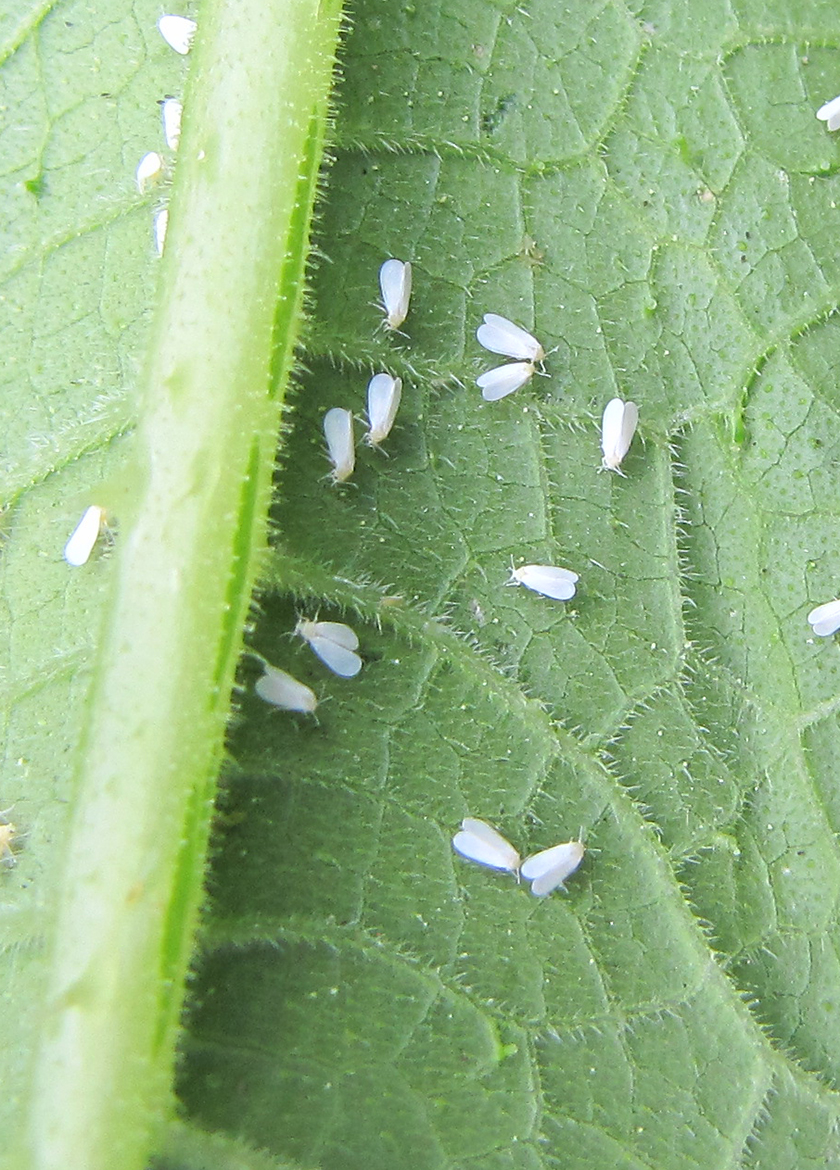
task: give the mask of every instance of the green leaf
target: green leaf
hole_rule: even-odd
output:
[[[834,454],[835,250],[830,234],[835,144],[812,111],[836,90],[837,53],[799,48],[788,25],[704,3],[630,15],[618,5],[428,14],[367,4],[355,14],[322,245],[332,263],[317,274],[318,339],[279,484],[276,557],[254,640],[258,651],[327,694],[315,726],[243,698],[212,880],[213,903],[178,1088],[191,1117],[284,1156],[328,1167],[819,1166],[836,1160],[836,856],[831,796],[838,663],[835,646],[809,638],[808,608],[835,595]],[[360,453],[354,489],[332,490],[315,476],[320,414],[333,404],[361,408],[368,368],[403,374],[405,407],[384,458]],[[448,841],[464,814],[487,817],[526,853],[584,833],[591,851],[566,891],[540,903],[510,879],[457,860]],[[559,350],[546,361],[552,376],[497,404],[483,404],[471,380],[494,363],[472,339],[484,310],[509,314]],[[303,646],[287,643],[296,607],[356,623],[369,661],[357,681],[332,680]],[[415,296],[404,339],[377,336],[370,301],[377,264],[392,254],[415,263]],[[621,478],[597,474],[599,412],[614,393],[639,401],[642,424]],[[567,565],[582,574],[578,596],[566,606],[504,586],[510,557]]]
[[[363,0],[354,9],[336,110],[335,157],[322,210],[306,362],[276,478],[271,559],[266,563],[251,646],[323,694],[317,722],[269,709],[252,694],[258,661],[243,661],[177,1089],[184,1121],[160,1141],[159,1167],[299,1165],[336,1170],[501,1170],[720,1167],[820,1168],[838,1162],[837,755],[840,660],[834,640],[812,638],[806,613],[837,594],[838,390],[837,145],[813,111],[840,90],[833,7],[821,0],[662,0],[648,4],[402,5]],[[95,639],[101,593],[37,550],[59,549],[76,509],[66,501],[118,467],[130,406],[104,398],[109,375],[138,354],[152,285],[105,279],[121,233],[149,231],[126,181],[124,210],[104,215],[110,247],[83,253],[95,281],[73,280],[68,252],[85,249],[78,196],[50,237],[54,280],[20,267],[5,282],[7,316],[34,405],[11,412],[8,448],[16,452],[4,582],[15,642],[10,644],[9,802],[28,837],[3,881],[10,1071],[7,1125],[18,1116],[40,997],[37,940],[61,872],[69,750],[88,691],[85,647]],[[524,854],[584,834],[589,853],[564,890],[537,901],[523,884],[455,858],[449,840],[465,814],[494,822]],[[404,377],[403,407],[384,454],[360,448],[353,483],[337,490],[325,480],[320,419],[332,405],[362,411],[367,377],[382,368]],[[516,318],[550,348],[547,373],[501,403],[483,404],[473,378],[496,363],[473,337],[486,310]],[[356,680],[335,679],[291,632],[298,611],[353,623],[367,661]],[[599,412],[615,393],[640,403],[640,429],[619,477],[597,472]],[[389,255],[413,261],[416,290],[403,337],[378,331],[376,268]],[[578,595],[566,605],[505,585],[511,559],[561,564],[581,573]],[[106,287],[132,331],[90,337]],[[77,400],[48,398],[61,364],[86,383]],[[34,163],[19,174],[46,193],[62,174]],[[62,308],[79,348],[55,345]],[[160,651],[163,678],[183,665],[176,647]],[[176,84],[157,78],[145,106]],[[149,135],[125,148],[138,158]]]

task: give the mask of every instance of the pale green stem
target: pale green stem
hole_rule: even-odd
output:
[[[136,467],[127,488],[137,503],[132,515],[120,515],[115,587],[80,768],[78,808],[71,831],[56,922],[50,979],[25,1153],[17,1165],[34,1170],[141,1170],[169,1099],[175,1035],[197,917],[210,814],[233,676],[265,525],[279,417],[279,403],[300,313],[302,273],[340,16],[338,0],[207,0],[193,52],[156,320],[146,372],[144,407],[138,430]]]

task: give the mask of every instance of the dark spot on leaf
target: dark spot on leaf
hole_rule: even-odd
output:
[[[482,116],[481,121],[482,133],[493,134],[498,130],[508,113],[514,106],[516,102],[516,94],[509,94],[498,99],[493,110],[485,112]]]

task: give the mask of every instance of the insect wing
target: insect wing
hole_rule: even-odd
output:
[[[165,207],[156,213],[153,220],[153,230],[155,246],[158,256],[162,256],[163,254],[168,226],[169,211]]]
[[[476,379],[477,384],[482,390],[482,396],[487,401],[497,401],[513,393],[526,383],[532,376],[534,372],[534,366],[532,362],[513,362],[486,372]]]
[[[161,109],[164,135],[167,146],[172,150],[177,150],[180,138],[183,107],[181,102],[174,98],[166,98],[163,102]]]
[[[834,131],[840,128],[840,95],[821,106],[816,113],[816,117],[821,120],[826,121],[828,131]]]
[[[814,633],[819,636],[830,636],[840,628],[840,600],[835,600],[816,607],[808,615],[808,622],[812,625]]]
[[[380,288],[386,315],[385,323],[388,328],[395,330],[402,324],[407,316],[412,286],[412,273],[411,264],[394,259],[389,259],[382,264],[379,273]]]
[[[346,678],[355,677],[361,669],[362,661],[359,655],[353,650],[328,637],[316,633],[307,639],[313,651],[335,674]]]
[[[308,640],[312,637],[320,637],[325,638],[346,649],[357,651],[359,644],[359,638],[353,629],[344,623],[332,622],[310,622],[305,624],[308,628],[308,633],[304,635]]]
[[[183,16],[167,14],[160,17],[157,26],[166,43],[179,54],[184,55],[189,53],[197,27],[195,22]]]
[[[624,413],[622,421],[621,440],[620,444],[621,458],[623,459],[629,449],[634,435],[637,428],[639,415],[638,406],[633,402],[627,401],[624,405]]]
[[[0,863],[5,867],[10,868],[16,864],[15,854],[12,845],[17,830],[15,825],[8,821],[0,820]]]
[[[520,856],[513,846],[500,834],[487,823],[475,818],[464,818],[461,829],[452,839],[453,848],[464,857],[490,868],[515,872],[519,869]]]
[[[614,398],[607,405],[604,411],[602,421],[602,441],[603,465],[610,470],[618,471],[621,463],[628,450],[637,426],[638,418],[638,409],[635,403],[625,402],[619,398]]]
[[[576,582],[580,579],[576,573],[556,566],[538,565],[525,565],[513,570],[512,577],[521,584],[532,590],[550,598],[560,600],[570,600],[576,593]]]
[[[369,383],[367,393],[367,404],[370,429],[366,439],[370,445],[375,445],[383,441],[391,431],[400,402],[402,383],[400,378],[394,378],[388,374],[382,373],[374,376]]]
[[[286,672],[265,664],[263,676],[255,682],[255,690],[258,696],[266,702],[284,710],[306,713],[314,713],[318,704],[317,696],[310,688]]]
[[[152,151],[145,154],[141,159],[137,167],[135,175],[136,183],[139,193],[144,193],[147,187],[158,179],[163,167],[163,159],[159,153]]]
[[[532,882],[531,891],[533,895],[540,897],[545,896],[564,883],[565,879],[578,869],[583,859],[586,849],[581,841],[571,841],[550,848],[528,857],[522,864],[520,871],[523,878]]]
[[[330,459],[333,464],[332,478],[335,483],[342,483],[352,475],[355,465],[355,452],[353,432],[353,419],[350,411],[342,408],[333,408],[324,415],[323,428]]]
[[[104,510],[98,506],[91,506],[86,509],[81,519],[66,543],[63,555],[68,564],[74,567],[80,567],[88,561],[101,531],[104,517]]]
[[[533,362],[541,361],[545,355],[543,347],[532,335],[503,316],[487,312],[484,316],[484,323],[478,329],[476,335],[480,344],[491,352],[517,359]]]

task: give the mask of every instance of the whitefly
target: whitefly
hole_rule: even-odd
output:
[[[626,402],[616,396],[607,405],[603,413],[601,434],[602,460],[602,468],[624,475],[619,468],[628,451],[637,427],[638,419],[638,408],[634,402]]]
[[[310,714],[314,714],[318,704],[317,696],[310,688],[285,671],[265,663],[263,664],[264,674],[255,682],[255,692],[264,701],[282,710]]]
[[[527,564],[512,569],[507,585],[522,585],[531,590],[549,598],[566,601],[574,597],[579,575],[567,569],[557,566],[537,564]]]
[[[153,218],[153,233],[156,251],[158,256],[162,256],[164,251],[166,235],[168,228],[169,212],[167,208],[162,208],[157,211]]]
[[[479,376],[476,380],[477,385],[481,388],[484,401],[498,401],[515,392],[528,382],[535,372],[535,364],[531,361],[516,361],[490,370]]]
[[[177,150],[180,139],[183,108],[182,103],[174,97],[168,97],[163,100],[161,107],[161,114],[165,141],[168,148],[173,151]]]
[[[167,14],[160,17],[157,23],[157,27],[166,43],[179,54],[184,55],[189,54],[197,28],[196,22],[182,15]]]
[[[518,873],[520,862],[520,855],[513,845],[489,824],[477,818],[466,817],[462,822],[460,831],[456,833],[452,839],[452,845],[456,852],[467,859],[489,868]]]
[[[386,373],[382,373],[372,376],[367,389],[367,408],[369,424],[369,430],[365,436],[365,442],[371,446],[377,446],[388,437],[393,426],[401,399],[402,381]]]
[[[91,505],[86,509],[81,518],[65,545],[63,555],[67,563],[74,567],[80,567],[87,563],[91,555],[104,526],[105,520],[105,511],[101,506]]]
[[[477,330],[476,336],[480,344],[491,352],[523,361],[534,363],[541,362],[545,356],[545,351],[539,341],[524,329],[503,316],[492,313],[485,313],[482,325]]]
[[[531,882],[531,894],[540,897],[546,896],[563,885],[566,879],[579,868],[585,853],[585,847],[582,841],[576,840],[560,844],[534,854],[525,859],[520,868],[521,877]]]
[[[823,104],[817,111],[816,116],[818,119],[826,122],[828,131],[835,131],[840,129],[840,95]]]
[[[142,194],[152,185],[158,181],[162,173],[163,167],[163,158],[157,151],[150,151],[143,156],[137,166],[135,174],[135,178],[138,191]]]
[[[397,330],[404,321],[408,313],[412,287],[412,268],[410,263],[390,258],[382,264],[379,271],[379,281],[385,315],[383,325],[390,330]]]
[[[840,627],[840,600],[834,600],[816,607],[808,615],[807,619],[815,634],[822,637],[832,636]]]
[[[342,408],[332,408],[324,415],[323,426],[329,457],[333,465],[331,476],[335,484],[343,483],[352,475],[355,467],[355,447],[353,427],[353,415],[349,410]]]

